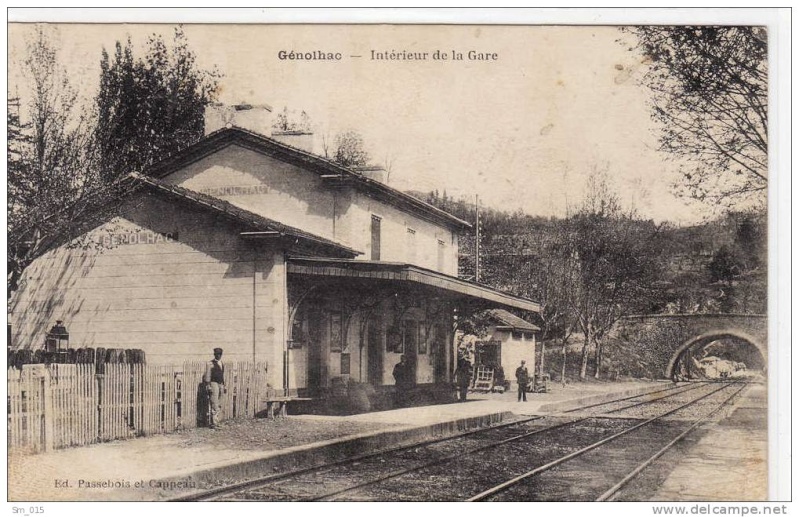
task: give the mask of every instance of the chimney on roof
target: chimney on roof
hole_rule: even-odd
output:
[[[237,105],[215,104],[207,106],[205,112],[205,131],[206,135],[223,128],[235,126],[248,130],[273,139],[287,145],[314,154],[314,136],[312,132],[303,129],[283,130],[276,129],[276,124],[279,114],[275,113],[270,105],[254,105],[242,103]]]
[[[362,175],[367,178],[381,183],[386,183],[387,172],[385,168],[381,166],[377,165],[369,165],[363,166],[354,167],[354,170]]]
[[[207,135],[222,128],[236,126],[267,136],[271,133],[274,116],[271,107],[267,105],[257,105],[245,104],[229,105],[218,103],[206,106],[204,117],[205,121],[205,134]]]
[[[312,132],[301,130],[290,130],[286,131],[272,130],[271,133],[271,137],[275,140],[287,145],[310,153],[314,153],[314,136]]]

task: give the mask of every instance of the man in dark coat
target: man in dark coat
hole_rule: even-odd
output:
[[[526,395],[527,385],[529,381],[529,373],[524,360],[522,360],[520,366],[516,370],[515,375],[517,380],[518,386],[518,396],[517,401],[526,401]]]
[[[473,373],[471,362],[464,358],[460,358],[458,362],[457,368],[455,372],[455,378],[457,386],[458,386],[459,400],[461,402],[465,401],[467,397],[468,389],[472,379]]]
[[[404,354],[400,356],[400,362],[396,364],[393,370],[393,376],[395,380],[395,401],[397,406],[402,406],[406,405],[409,398],[409,391],[412,387],[414,383],[413,374],[410,363],[407,361],[407,357]]]

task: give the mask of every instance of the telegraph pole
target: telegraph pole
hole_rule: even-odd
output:
[[[475,228],[476,233],[475,238],[475,282],[479,284],[480,274],[480,221],[479,202],[479,198],[476,193],[475,198],[476,221]]]

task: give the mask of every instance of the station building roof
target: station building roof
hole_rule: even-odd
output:
[[[258,238],[260,236],[271,236],[290,239],[321,249],[336,256],[351,258],[363,253],[342,244],[284,224],[243,209],[221,199],[174,185],[170,185],[155,178],[132,172],[128,177],[136,184],[170,197],[179,199],[204,209],[211,211],[243,226],[246,231],[240,233],[244,237]]]
[[[410,286],[423,286],[440,290],[485,306],[505,306],[532,312],[540,312],[540,306],[537,302],[516,296],[479,284],[467,281],[438,272],[410,264],[391,262],[291,256],[288,260],[288,274],[307,275],[350,280],[357,279],[367,279],[378,282],[392,282]]]
[[[540,328],[533,324],[528,322],[521,318],[503,309],[492,309],[487,311],[488,316],[497,323],[497,328],[525,332],[533,332],[540,331]]]
[[[358,171],[341,165],[333,161],[241,127],[233,126],[214,131],[195,143],[179,151],[144,171],[149,177],[162,178],[223,148],[235,144],[295,165],[319,175],[333,187],[350,186],[370,196],[433,222],[459,231],[471,228],[471,224],[452,215],[447,212],[376,180],[368,177]]]

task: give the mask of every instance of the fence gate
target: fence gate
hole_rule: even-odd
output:
[[[47,374],[45,367],[27,366],[20,370],[12,369],[8,370],[8,444],[9,448],[27,449],[36,452],[44,450],[46,441],[45,412],[45,404],[44,400],[46,392]]]

